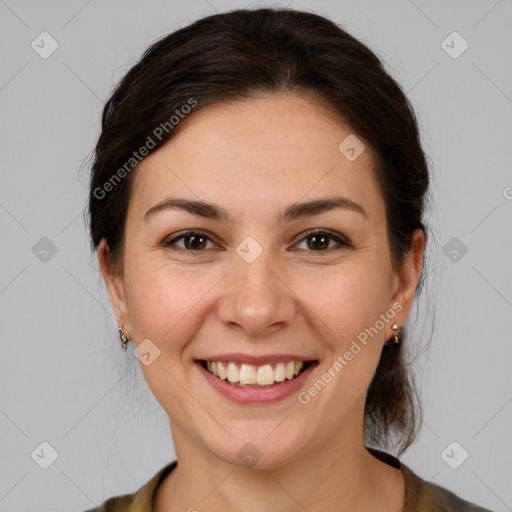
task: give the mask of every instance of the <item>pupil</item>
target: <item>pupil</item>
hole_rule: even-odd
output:
[[[186,245],[188,249],[193,248],[195,249],[204,247],[204,242],[205,238],[203,236],[189,235],[186,239]],[[188,242],[192,240],[191,244]],[[193,241],[196,240],[197,238],[197,241]]]
[[[327,248],[328,246],[328,238],[322,235],[314,235],[310,237],[310,241],[316,240],[320,240],[319,244],[314,243],[310,244],[310,248],[314,248],[318,249]]]

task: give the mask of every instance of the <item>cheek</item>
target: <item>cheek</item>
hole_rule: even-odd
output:
[[[192,266],[188,270],[157,261],[153,261],[142,254],[127,262],[125,275],[129,314],[134,335],[137,341],[142,339],[149,338],[163,350],[175,349],[189,341],[197,327],[196,322],[205,294],[215,286],[219,279],[214,270],[206,271],[206,267]]]
[[[217,276],[196,270],[187,272],[164,264],[149,261],[142,256],[138,259],[133,257],[130,267],[126,266],[127,271],[125,275],[130,319],[136,344],[148,338],[157,346],[160,352],[158,357],[149,365],[140,365],[146,381],[154,396],[168,414],[173,418],[180,414],[189,414],[188,422],[194,422],[194,413],[200,418],[202,410],[188,411],[195,408],[197,404],[190,405],[190,395],[185,391],[182,383],[186,381],[188,368],[183,365],[183,356],[187,346],[197,333],[200,328],[205,295],[218,281]]]
[[[325,412],[325,416],[331,418],[328,423],[336,429],[341,418],[346,417],[357,403],[364,403],[364,397],[376,370],[381,354],[383,341],[392,321],[391,314],[388,321],[381,319],[387,311],[389,297],[387,293],[385,271],[373,272],[367,268],[354,267],[330,274],[328,279],[321,284],[303,283],[302,293],[306,304],[310,309],[309,318],[314,320],[313,332],[317,334],[317,343],[322,343],[326,359],[321,372],[317,377],[321,382],[316,381],[306,392],[311,397],[322,394],[326,408],[335,406],[337,414]]]
[[[303,284],[302,291],[304,301],[314,314],[309,314],[316,324],[313,328],[319,335],[325,351],[331,354],[332,359],[326,361],[319,379],[333,384],[328,384],[329,403],[344,404],[338,413],[345,414],[358,400],[362,400],[376,370],[382,350],[382,344],[392,319],[383,322],[381,315],[386,313],[389,299],[385,269],[381,266],[376,269],[370,266],[354,264],[330,273],[328,279]]]
[[[373,325],[385,311],[389,300],[386,276],[384,269],[379,272],[373,268],[355,264],[351,264],[335,269],[326,270],[325,275],[318,274],[313,278],[307,278],[297,281],[297,294],[312,311],[317,318],[323,323],[328,334],[327,338],[332,340],[336,344],[345,345],[348,339],[352,339],[365,329]]]

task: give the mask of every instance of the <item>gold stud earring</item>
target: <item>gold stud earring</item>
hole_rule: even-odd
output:
[[[400,333],[398,325],[396,323],[392,325],[392,328],[394,332],[393,339],[393,341],[395,344],[399,344],[400,340]]]
[[[128,341],[124,332],[122,325],[119,324],[118,327],[119,334],[122,344],[122,350],[125,351],[127,350],[127,341]]]

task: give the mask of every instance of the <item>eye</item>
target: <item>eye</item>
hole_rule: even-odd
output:
[[[344,247],[351,247],[351,245],[340,237],[328,231],[322,230],[312,230],[307,233],[305,237],[303,237],[300,243],[306,242],[307,248],[312,252],[325,252],[330,249],[340,249]],[[329,247],[330,241],[334,241],[337,243],[337,247]]]
[[[328,231],[322,230],[313,230],[306,233],[299,244],[306,242],[308,252],[325,252],[332,249],[336,250],[345,247],[352,247],[350,243],[344,240],[340,237]],[[216,247],[208,234],[201,231],[188,230],[175,237],[163,242],[163,246],[190,252],[204,252],[209,241],[213,246],[209,249]],[[338,246],[330,247],[330,241],[335,241]],[[177,243],[183,239],[184,246],[179,246]]]
[[[199,231],[188,230],[188,231],[183,232],[178,236],[174,238],[168,240],[163,243],[164,247],[169,247],[174,246],[180,249],[188,251],[203,252],[202,249],[205,249],[208,241],[209,241],[215,246],[208,235],[206,233]],[[177,241],[184,239],[184,246],[177,245]]]

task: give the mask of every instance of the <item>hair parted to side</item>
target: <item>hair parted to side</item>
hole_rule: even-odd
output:
[[[395,269],[401,268],[406,252],[411,248],[413,230],[420,228],[426,233],[423,217],[430,172],[421,145],[415,113],[401,88],[385,70],[378,57],[366,46],[330,20],[315,14],[286,9],[265,8],[252,10],[245,9],[209,16],[176,31],[152,44],[118,84],[103,110],[102,131],[95,149],[90,186],[89,217],[92,248],[97,249],[101,239],[106,240],[113,265],[122,265],[125,222],[137,162],[132,161],[134,151],[148,145],[149,136],[152,141],[150,153],[165,143],[181,128],[171,129],[169,119],[181,117],[187,112],[183,105],[193,105],[193,111],[221,101],[251,98],[260,93],[298,92],[311,94],[350,125],[351,129],[371,147],[375,155],[374,172],[385,202],[390,250]],[[412,444],[417,434],[421,410],[412,377],[404,360],[403,335],[401,344],[385,346],[375,375],[368,390],[365,411],[365,440],[384,449],[390,447],[392,436],[398,438],[399,454]],[[116,172],[119,179],[111,181]]]

